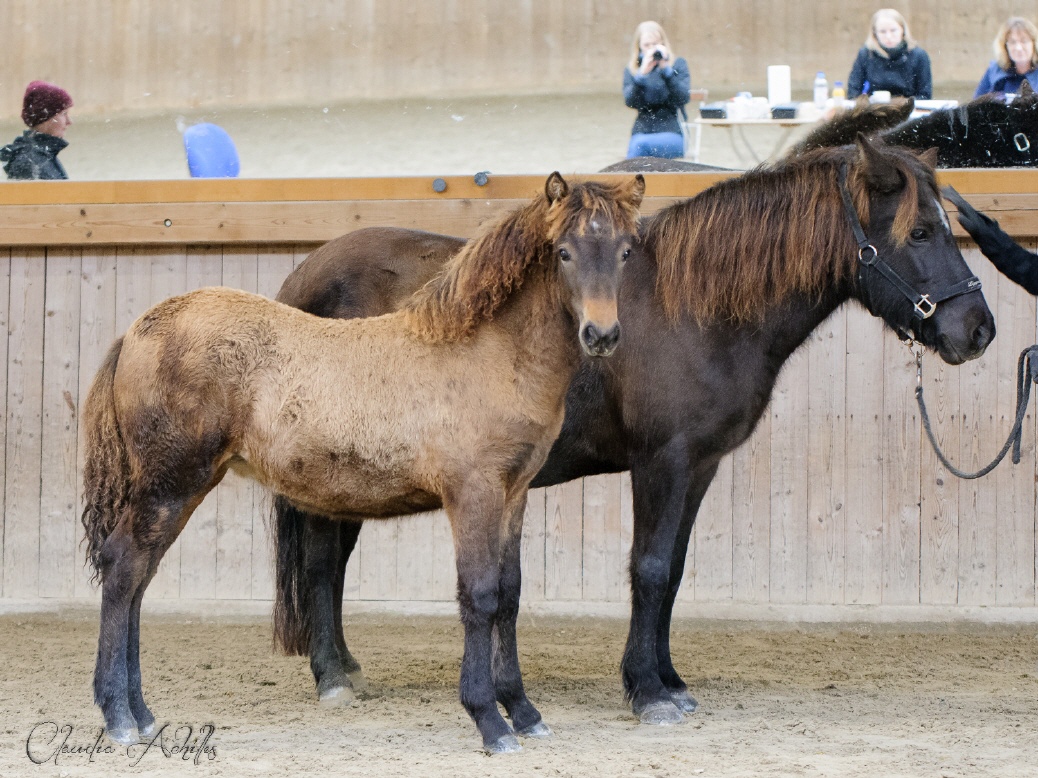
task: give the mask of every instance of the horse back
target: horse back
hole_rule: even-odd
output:
[[[332,240],[313,251],[286,279],[277,296],[278,301],[321,317],[332,318],[359,318],[376,316],[399,309],[407,298],[439,272],[450,257],[457,253],[466,242],[462,238],[408,229],[388,227],[372,227],[351,232]]]

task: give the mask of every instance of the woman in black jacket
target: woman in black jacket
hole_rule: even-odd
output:
[[[863,94],[870,95],[877,91],[887,91],[890,95],[926,99],[932,99],[932,77],[929,57],[911,36],[907,23],[902,15],[894,9],[881,9],[873,15],[868,36],[863,47],[859,51],[848,80],[847,98],[853,98]]]
[[[663,28],[657,22],[647,21],[637,25],[632,43],[631,58],[624,72],[623,90],[626,105],[637,110],[638,114],[634,124],[627,154],[627,158],[643,156],[676,158],[684,156],[684,139],[677,114],[690,99],[690,78],[688,66],[684,58],[675,58]]]
[[[0,160],[9,179],[40,180],[68,179],[67,173],[56,155],[69,144],[64,138],[65,130],[72,122],[68,112],[73,103],[70,94],[58,86],[41,81],[33,81],[28,85],[23,100],[22,119],[29,128],[10,144],[0,148]]]

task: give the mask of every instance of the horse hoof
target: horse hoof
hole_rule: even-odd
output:
[[[107,734],[110,740],[117,744],[127,746],[136,744],[140,742],[140,737],[136,727],[126,728],[111,729],[107,730]]]
[[[538,722],[516,731],[517,735],[524,737],[542,739],[551,737],[553,733],[549,726],[542,721]]]
[[[488,754],[494,754],[511,753],[521,751],[522,747],[514,734],[508,734],[502,736],[495,741],[483,746]]]
[[[651,703],[643,709],[639,715],[640,721],[644,724],[662,726],[680,724],[683,720],[683,714],[674,703],[665,701]]]
[[[356,696],[353,689],[345,686],[338,686],[323,692],[319,696],[319,706],[327,708],[347,707],[355,701]]]
[[[368,687],[368,682],[361,669],[359,669],[353,672],[347,673],[347,677],[351,683],[353,690],[358,693],[363,693],[367,691]]]
[[[139,736],[142,738],[150,738],[158,731],[157,723],[153,720],[151,723],[144,726],[138,725],[139,731]]]
[[[677,708],[686,714],[690,714],[694,713],[698,710],[699,704],[697,700],[689,694],[687,691],[676,691],[670,693],[671,699]]]

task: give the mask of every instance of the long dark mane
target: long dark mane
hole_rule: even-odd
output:
[[[859,132],[869,136],[881,131],[890,129],[908,120],[914,108],[914,99],[895,98],[889,103],[871,104],[865,96],[856,100],[852,108],[837,111],[832,118],[816,126],[790,150],[788,156],[800,155],[814,149],[840,146],[852,143]]]
[[[541,272],[553,280],[558,267],[551,259],[552,244],[563,234],[585,235],[592,222],[611,225],[614,233],[636,231],[638,207],[622,184],[583,182],[571,186],[568,195],[551,203],[543,192],[529,203],[494,222],[477,237],[470,241],[445,265],[443,270],[411,298],[403,309],[412,331],[431,342],[460,340],[472,334],[479,324],[490,319],[508,297],[519,288],[530,272]]]
[[[747,323],[762,320],[766,309],[795,294],[817,297],[837,285],[850,281],[856,269],[855,245],[838,188],[838,170],[844,162],[850,166],[848,185],[861,223],[868,229],[870,188],[858,166],[855,146],[834,149],[819,149],[769,168],[758,168],[741,177],[721,182],[693,198],[658,212],[643,233],[648,235],[647,247],[657,264],[657,295],[672,322],[687,313],[701,323],[713,320]],[[913,152],[881,146],[881,153],[890,158],[904,184],[893,228],[894,239],[903,243],[918,215],[920,178],[936,198],[938,189],[932,172]]]

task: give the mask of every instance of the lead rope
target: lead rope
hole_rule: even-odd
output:
[[[1038,382],[1038,345],[1033,345],[1023,350],[1018,358],[1017,376],[1018,380],[1017,407],[1015,422],[1007,440],[1000,452],[992,462],[983,468],[973,473],[967,473],[955,467],[942,452],[934,435],[924,401],[922,381],[922,348],[913,342],[909,344],[915,353],[917,372],[917,384],[915,392],[923,425],[932,446],[940,462],[954,475],[963,479],[974,479],[984,476],[996,467],[1003,460],[1011,445],[1013,449],[1013,464],[1019,464],[1023,421],[1026,411],[1032,382]]]

